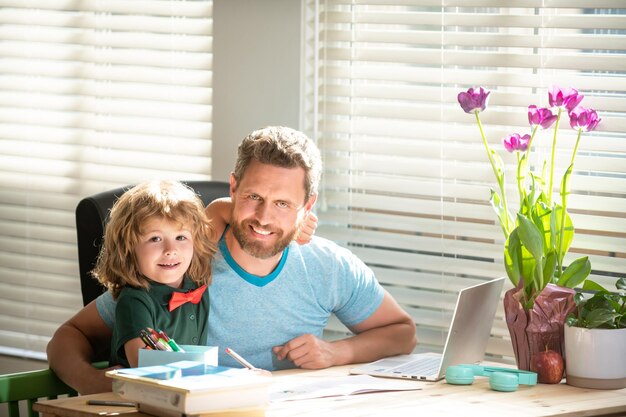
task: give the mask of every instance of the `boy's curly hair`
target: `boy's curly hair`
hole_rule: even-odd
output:
[[[143,225],[151,218],[156,216],[185,225],[191,229],[194,252],[187,274],[197,285],[210,284],[212,259],[216,249],[213,227],[205,214],[203,202],[191,188],[177,181],[150,181],[135,186],[124,193],[116,202],[110,212],[110,219],[106,227],[103,243],[95,268],[90,273],[110,291],[116,300],[123,286],[148,289],[149,285],[147,278],[140,273],[135,253],[135,247],[141,235]]]

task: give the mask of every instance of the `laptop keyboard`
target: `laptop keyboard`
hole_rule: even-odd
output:
[[[392,373],[407,375],[434,375],[438,374],[439,369],[441,361],[441,357],[423,357],[401,365],[393,368]]]

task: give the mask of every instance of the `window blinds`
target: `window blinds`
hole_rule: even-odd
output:
[[[325,168],[318,207],[321,226],[318,233],[348,246],[374,269],[379,280],[414,317],[421,349],[442,349],[459,288],[504,275],[503,256],[504,239],[489,201],[489,189],[497,186],[473,115],[464,113],[456,101],[457,93],[480,85],[492,91],[488,108],[481,116],[488,142],[505,160],[510,203],[517,209],[515,186],[515,156],[504,152],[500,139],[511,133],[530,133],[527,121],[527,105],[548,106],[548,86],[575,87],[586,96],[583,105],[597,109],[603,121],[597,131],[583,134],[571,183],[572,193],[568,206],[577,231],[566,263],[585,254],[591,256],[592,278],[609,285],[626,271],[626,76],[626,16],[623,2],[617,0],[537,1],[478,0],[330,1],[308,1],[305,63],[307,104],[312,114],[304,119],[305,127],[317,140],[323,152]],[[559,133],[555,178],[560,179],[569,162],[576,136],[564,116]],[[512,351],[500,304],[487,353],[510,360]],[[551,131],[542,132],[535,139],[535,165],[550,155]],[[336,321],[329,329],[342,331]]]
[[[212,2],[177,0],[93,0],[71,1],[27,0],[0,0],[0,346],[0,352],[44,358],[46,344],[55,329],[82,306],[77,263],[74,211],[80,198],[100,191],[153,178],[211,179],[211,128]]]

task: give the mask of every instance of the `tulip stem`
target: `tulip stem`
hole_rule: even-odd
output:
[[[567,203],[569,192],[568,188],[566,184],[566,179],[564,178],[561,191],[562,199],[561,218],[559,236],[559,247],[557,255],[557,276],[560,277],[562,273],[562,267],[563,257],[561,256],[563,248],[564,234]],[[573,152],[570,166],[568,169],[570,176],[573,172],[573,167],[575,158],[583,130],[579,128],[577,138]]]
[[[526,151],[526,162],[527,170],[526,174],[530,173],[530,156],[532,144],[533,140],[538,129],[539,125],[535,125],[532,131],[528,144]],[[530,214],[531,210],[531,203],[529,200],[528,205],[528,211]],[[523,201],[520,201],[520,212],[521,210],[521,205]],[[518,170],[519,168],[519,158],[518,160]],[[526,197],[526,193],[524,193],[524,198]],[[533,185],[533,189],[534,191],[534,187]],[[519,177],[519,172],[518,175]]]
[[[563,270],[563,258],[562,253],[563,249],[564,235],[566,214],[567,194],[569,194],[562,189],[562,201],[561,214],[559,236],[559,245],[557,255],[557,265],[556,269],[555,274],[557,278],[561,277]],[[565,186],[565,184],[562,185]]]
[[[548,193],[547,197],[548,201],[548,206],[551,207],[552,205],[553,181],[554,172],[555,156],[557,135],[561,114],[563,109],[559,107],[559,112],[558,110],[557,118],[555,124],[551,156],[550,172]]]
[[[496,168],[491,154],[490,149],[486,140],[481,121],[479,115],[479,113],[480,112],[476,111],[474,112],[484,145],[487,153],[488,158],[491,164],[496,180],[498,177]]]
[[[572,156],[571,160],[571,164],[573,167],[574,162],[577,152],[583,129],[579,127],[577,139],[575,145]]]
[[[517,183],[519,195],[519,202],[520,212],[521,210],[522,205],[523,206],[525,198],[525,192],[524,194],[525,188],[523,183],[522,185],[521,178],[522,180],[521,164],[520,162],[522,157],[520,156],[520,152],[518,151],[516,152],[517,160]]]
[[[528,164],[529,162],[530,154],[531,150],[532,142],[536,133],[538,129],[538,125],[535,125],[528,143],[528,146],[526,152],[526,158]],[[531,166],[529,165],[528,165],[529,167]]]
[[[501,195],[501,199],[504,212],[504,226],[506,238],[510,232],[512,228],[510,222],[507,203],[505,190],[504,171],[502,171],[502,175],[498,175],[498,171],[497,169],[491,153],[491,150],[487,142],[479,115],[479,111],[475,110],[474,112],[484,145],[495,176],[499,186]]]

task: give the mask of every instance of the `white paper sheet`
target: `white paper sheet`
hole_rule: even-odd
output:
[[[389,379],[373,377],[368,375],[352,375],[328,378],[308,378],[304,377],[299,379],[291,378],[287,379],[283,382],[279,381],[275,381],[270,388],[270,402],[288,401],[327,397],[353,395],[376,392],[391,391],[397,391],[420,390],[420,386],[415,382]]]

